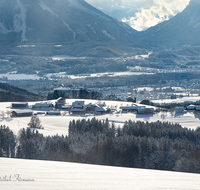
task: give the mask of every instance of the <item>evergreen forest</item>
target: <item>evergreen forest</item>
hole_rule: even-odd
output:
[[[16,137],[8,127],[2,126],[0,128],[0,157],[5,157],[27,159],[49,160],[93,164],[114,166],[163,170],[196,173],[200,173],[200,127],[194,130],[182,127],[178,124],[174,124],[169,122],[161,122],[159,121],[151,123],[138,121],[136,122],[130,120],[124,123],[123,127],[120,128],[115,126],[114,123],[109,123],[108,119],[104,120],[92,119],[73,120],[68,124],[69,132],[68,136],[44,136],[37,131],[30,129],[32,128],[22,129]]]

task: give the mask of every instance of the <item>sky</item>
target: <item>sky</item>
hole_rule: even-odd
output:
[[[133,28],[139,31],[145,30],[150,27],[155,25],[166,20],[168,20],[184,9],[188,4],[190,0],[86,0],[86,3],[87,2],[95,7],[108,14],[116,18],[121,21],[125,22],[131,26]]]

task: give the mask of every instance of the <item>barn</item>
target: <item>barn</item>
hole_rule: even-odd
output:
[[[12,103],[11,106],[13,108],[23,108],[28,107],[28,103],[26,102],[15,102],[17,103]]]
[[[21,117],[32,116],[33,115],[33,111],[31,110],[27,110],[23,109],[25,110],[14,110],[10,113],[12,113],[12,116]]]

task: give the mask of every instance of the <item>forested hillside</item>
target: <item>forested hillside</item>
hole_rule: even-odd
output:
[[[36,159],[75,162],[104,165],[152,169],[200,173],[200,129],[192,130],[185,128],[183,128],[179,125],[166,122],[163,123],[158,121],[153,123],[136,122],[130,121],[126,122],[122,128],[116,128],[114,124],[109,124],[108,120],[102,121],[94,118],[90,120],[84,120],[71,121],[69,125],[69,135],[65,137],[56,135],[51,137],[50,136],[46,137],[36,131],[33,131],[29,128],[21,130],[19,137],[15,137],[9,129],[1,126],[0,134],[1,144],[0,143],[1,156],[8,157],[13,157],[27,159]],[[17,149],[16,154],[13,154],[13,146]]]
[[[6,83],[0,83],[0,102],[6,102],[15,101],[13,102],[20,101],[34,101],[43,99],[43,97],[41,97],[35,94],[20,88],[10,85]]]

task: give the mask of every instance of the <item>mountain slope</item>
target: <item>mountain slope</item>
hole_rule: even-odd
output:
[[[140,35],[143,39],[147,39],[152,42],[155,45],[199,45],[200,43],[200,34],[199,36],[200,28],[200,1],[198,0],[191,0],[188,6],[180,13],[171,19],[148,29],[147,31],[141,33]]]
[[[6,83],[0,83],[0,102],[8,102],[15,101],[13,102],[22,101],[35,101],[40,100],[45,98],[43,97],[41,97],[35,94],[20,88],[10,85]]]
[[[31,43],[42,42],[46,43],[63,42],[71,43],[73,42],[96,41],[106,42],[109,41],[117,41],[128,40],[132,34],[137,33],[137,32],[127,25],[119,22],[91,6],[83,0],[8,0],[10,1],[2,0],[0,2],[0,41],[3,42],[7,41],[12,42],[33,42]]]

